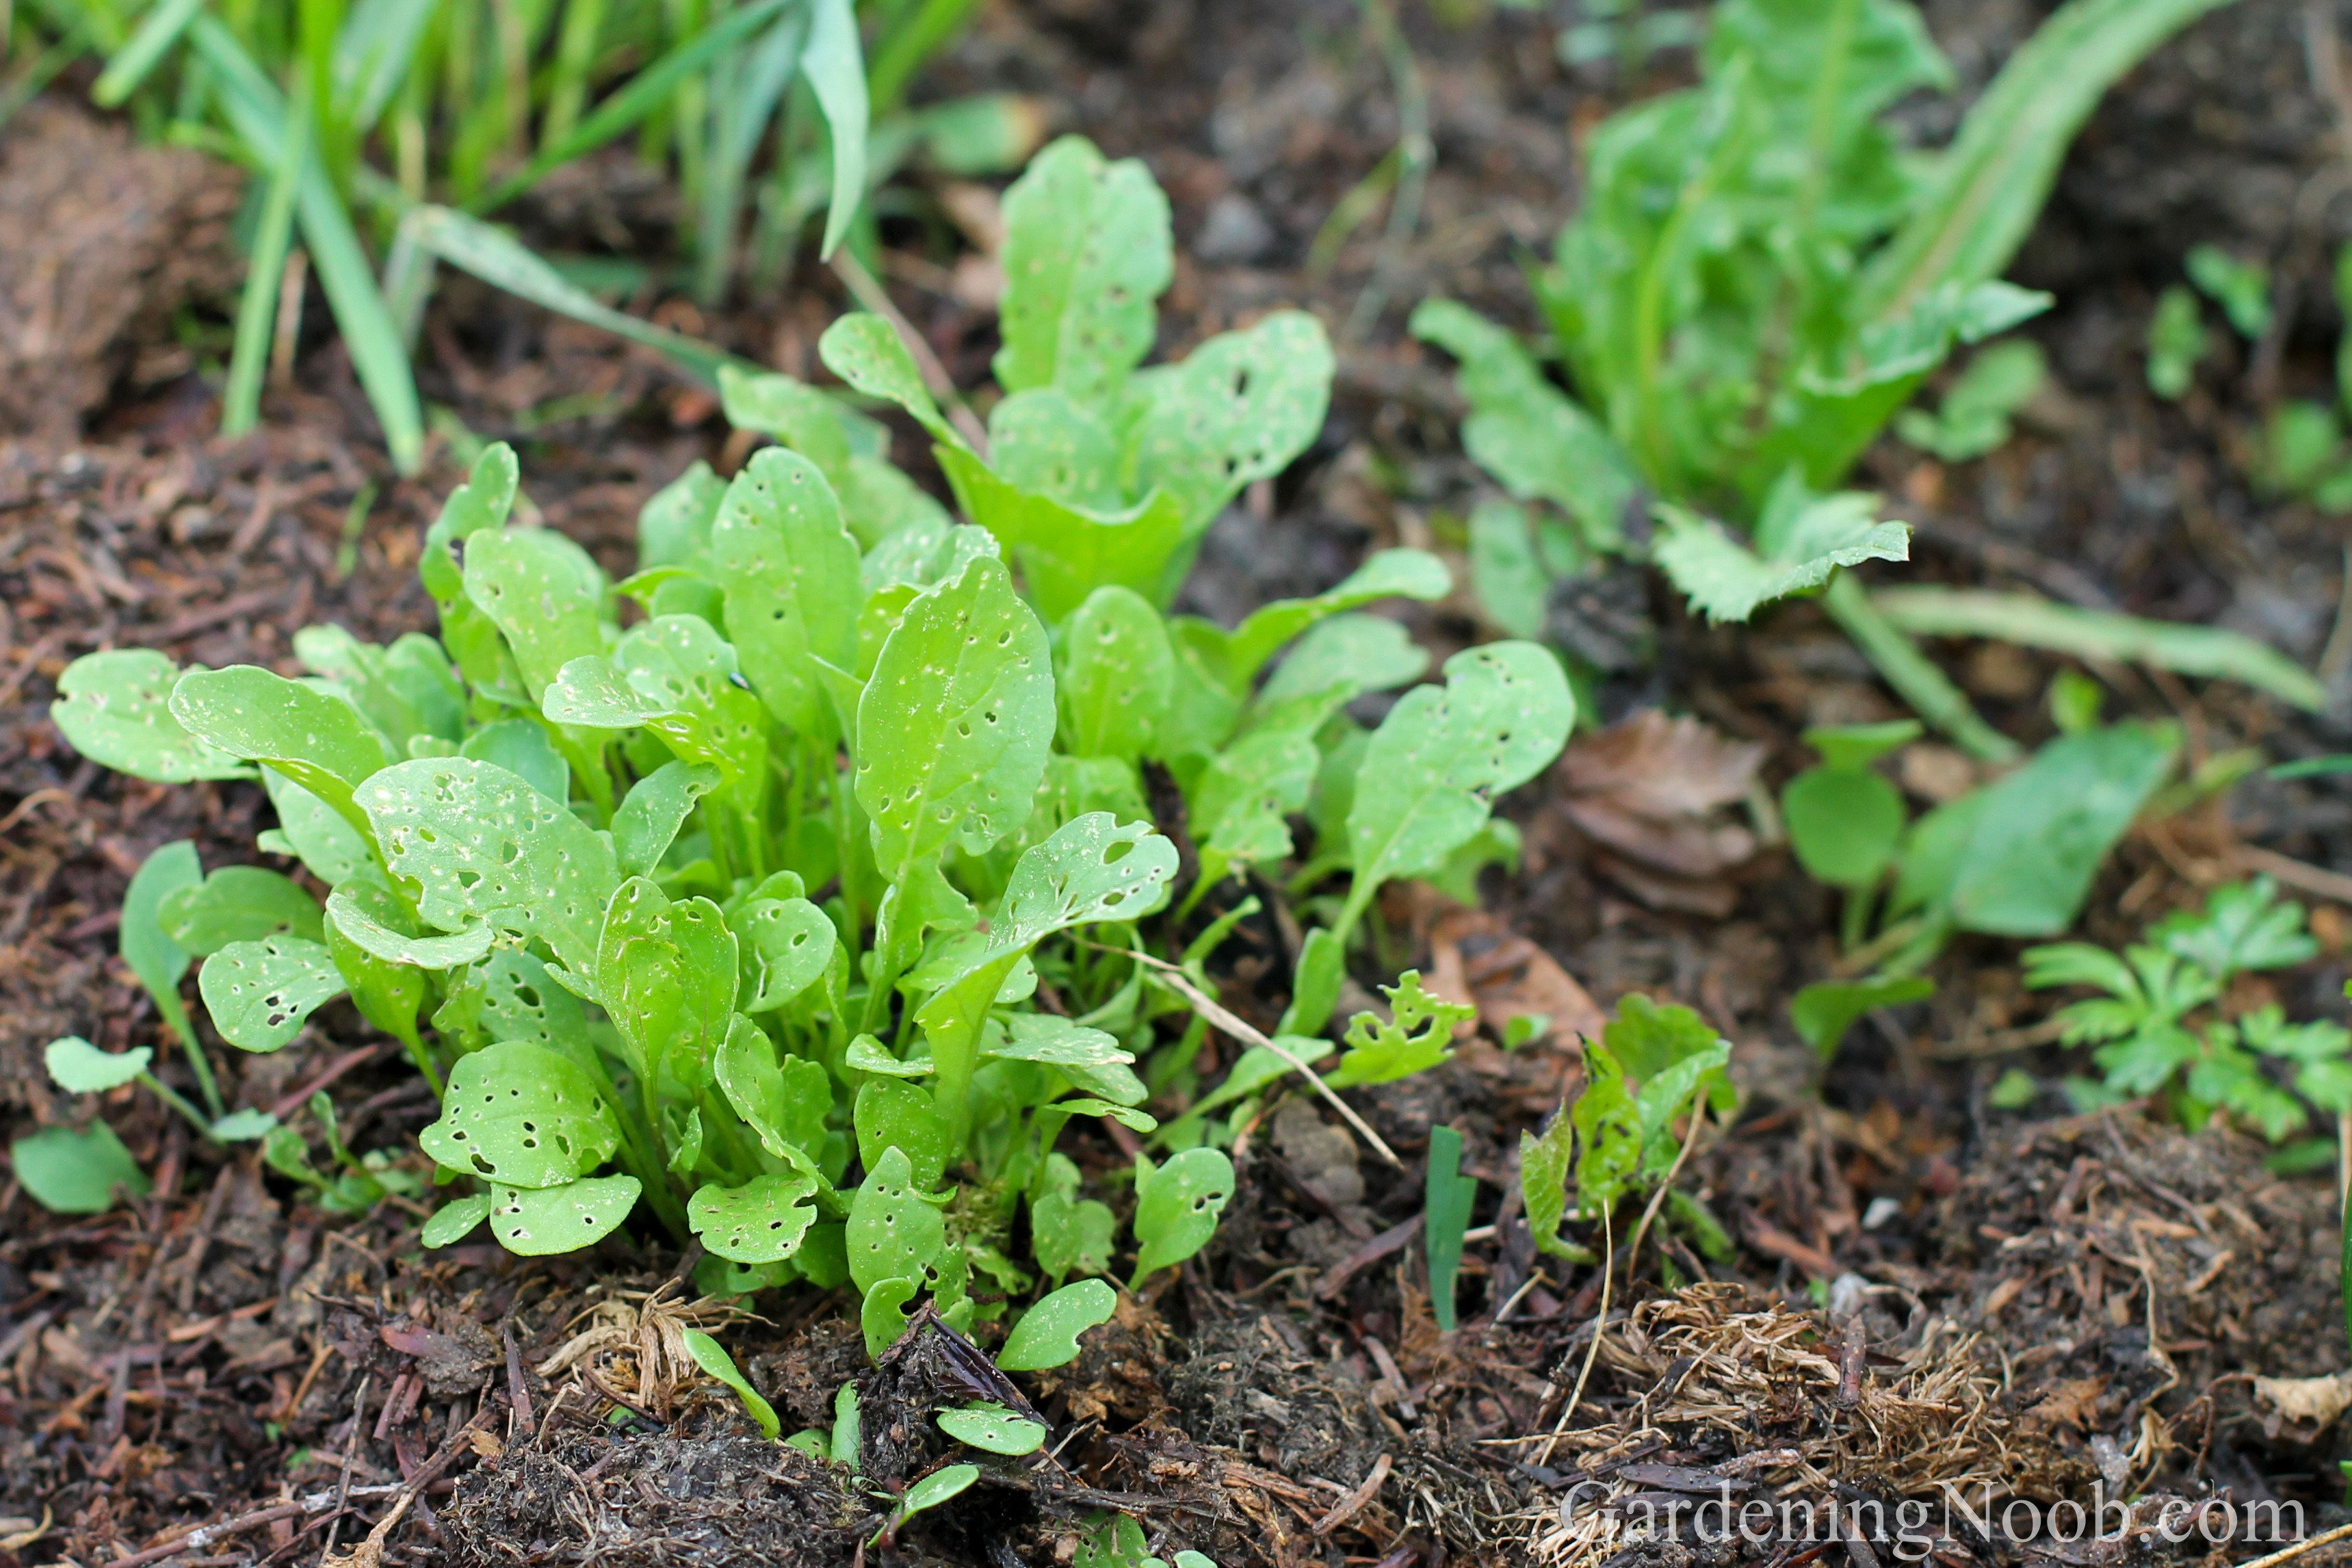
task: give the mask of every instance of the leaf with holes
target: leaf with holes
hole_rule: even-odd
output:
[[[495,934],[486,922],[451,935],[423,935],[407,929],[414,924],[388,889],[376,882],[357,878],[336,888],[330,896],[326,912],[346,941],[382,962],[430,970],[454,969],[475,962],[491,948]]]
[[[1195,538],[1247,484],[1279,474],[1322,430],[1334,364],[1329,341],[1318,320],[1299,310],[1274,310],[1247,329],[1213,336],[1178,366],[1136,378],[1139,393],[1148,384],[1151,403],[1130,439],[1130,454],[1140,485],[1165,489],[1183,509],[1186,536]]]
[[[799,1058],[779,1058],[773,1042],[746,1016],[736,1015],[714,1062],[714,1075],[720,1090],[772,1154],[787,1160],[794,1151],[812,1157],[824,1145],[825,1119],[833,1102],[831,1081],[822,1064]]]
[[[930,864],[952,837],[969,853],[980,854],[1024,821],[1043,773],[1055,723],[1050,654],[1044,627],[1014,592],[1003,563],[984,557],[969,560],[959,576],[916,597],[885,645],[858,706],[856,794],[871,818],[876,861],[887,881],[901,882],[914,866]]]
[[[445,976],[446,997],[434,1016],[435,1026],[447,1036],[470,1041],[475,1046],[520,1040],[541,1046],[571,1058],[586,1070],[594,1070],[584,1007],[573,994],[552,981],[542,961],[526,952],[511,947],[494,949],[478,961]]]
[[[815,1177],[796,1173],[760,1177],[731,1189],[706,1184],[695,1193],[688,1205],[688,1221],[709,1252],[740,1263],[766,1265],[794,1256],[816,1216],[815,1208],[807,1202],[817,1189]]]
[[[1090,921],[1137,921],[1160,908],[1178,865],[1175,846],[1145,822],[1120,826],[1108,811],[1078,817],[1021,856],[992,920],[987,948],[924,1004],[917,1015],[940,1073],[940,1097],[944,1109],[960,1106],[972,1070],[980,1026],[1013,965],[1046,935]]]
[[[1033,1201],[1030,1213],[1033,1250],[1038,1266],[1050,1278],[1059,1280],[1073,1272],[1098,1273],[1109,1268],[1117,1218],[1108,1204],[1063,1193],[1046,1193]]]
[[[1162,617],[1142,595],[1124,587],[1106,586],[1091,592],[1063,629],[1059,682],[1060,733],[1065,749],[1072,755],[1113,757],[1133,762],[1153,744],[1158,716],[1167,707],[1176,671]]]
[[[146,1069],[153,1054],[149,1047],[140,1047],[117,1054],[103,1051],[81,1037],[64,1037],[51,1042],[45,1050],[44,1062],[51,1080],[69,1093],[97,1093],[118,1088],[139,1078]]]
[[[362,948],[331,919],[325,921],[323,933],[330,958],[348,986],[355,1007],[368,1022],[408,1044],[413,1056],[422,1055],[416,1018],[432,995],[432,984],[421,970],[405,963],[388,962]]]
[[[905,409],[943,446],[961,448],[965,443],[940,412],[910,353],[889,321],[877,314],[859,312],[840,317],[822,334],[818,346],[821,362],[857,392],[895,403]]]
[[[260,762],[310,791],[357,827],[365,826],[352,802],[354,788],[383,767],[389,759],[375,731],[349,700],[250,665],[217,670],[192,670],[181,677],[170,699],[173,714],[190,733],[220,749]]]
[[[569,970],[593,975],[604,906],[619,879],[610,841],[505,768],[465,758],[427,758],[396,764],[367,781],[359,796],[394,873],[420,884],[419,912],[435,926],[455,933],[484,923],[540,937]]]
[[[252,777],[255,770],[236,755],[190,734],[170,710],[169,698],[181,672],[167,656],[150,649],[118,649],[83,656],[70,663],[58,679],[58,699],[50,708],[51,720],[78,752],[91,760],[134,776],[164,783]]]
[[[253,1053],[274,1052],[291,1041],[312,1011],[347,988],[324,944],[285,934],[257,941],[232,942],[209,957],[199,973],[199,991],[217,1031],[232,1044]]]
[[[1446,660],[1444,687],[1419,686],[1401,699],[1371,737],[1360,771],[1347,828],[1356,879],[1349,895],[1349,910],[1360,910],[1383,880],[1433,869],[1486,823],[1495,795],[1528,781],[1559,753],[1572,723],[1576,706],[1557,658],[1537,645],[1506,641],[1468,649]]]
[[[560,1054],[535,1044],[509,1040],[461,1058],[450,1073],[441,1116],[419,1135],[424,1150],[444,1167],[496,1181],[505,1186],[531,1189],[554,1188],[573,1182],[611,1156],[621,1143],[620,1125],[590,1074]]]
[[[510,529],[480,532],[469,541],[465,553],[464,584],[467,599],[501,632],[532,698],[539,698],[570,660],[604,651],[602,612],[605,584],[603,574],[582,548],[562,534],[544,529]]]
[[[331,888],[375,867],[375,851],[370,838],[339,811],[277,770],[264,769],[261,780],[279,819],[279,844],[273,846],[265,833],[260,847],[295,855],[318,878]]]
[[[1178,1264],[1196,1254],[1213,1234],[1222,1210],[1234,1194],[1235,1178],[1231,1160],[1221,1151],[1205,1146],[1186,1150],[1155,1168],[1139,1159],[1136,1176],[1137,1200],[1133,1224],[1139,1254],[1129,1288],[1133,1290],[1154,1270]]]
[[[1097,1279],[1067,1285],[1045,1296],[1021,1316],[996,1358],[997,1366],[1005,1371],[1038,1371],[1064,1365],[1076,1357],[1081,1350],[1077,1340],[1083,1332],[1111,1319],[1117,1308],[1117,1293],[1110,1285]]]
[[[1120,1104],[1136,1105],[1149,1098],[1149,1089],[1130,1069],[1134,1055],[1119,1047],[1115,1036],[1052,1014],[1017,1013],[1011,1017],[1001,1039],[982,1046],[982,1057],[1030,1061],[1052,1068],[1083,1091]]]
[[[1155,303],[1173,277],[1169,205],[1147,168],[1135,158],[1109,163],[1084,138],[1065,136],[1040,152],[1005,194],[1003,205],[1004,291],[1000,309],[1003,344],[992,362],[996,379],[1008,392],[1051,385],[1089,404],[1112,404],[1129,374],[1150,349],[1156,328]]]
[[[717,767],[673,760],[636,782],[613,816],[612,831],[616,863],[623,876],[650,875],[658,868],[696,802],[719,784],[720,776]]]
[[[996,1454],[1017,1457],[1033,1453],[1042,1447],[1048,1434],[1045,1426],[1017,1415],[1002,1405],[980,1401],[961,1407],[937,1411],[935,1418],[943,1432],[965,1445]]]
[[[823,976],[838,944],[838,932],[828,916],[805,898],[751,900],[735,918],[756,979],[743,1010],[761,1013],[785,1005]]]
[[[1290,700],[1318,693],[1344,692],[1343,702],[1366,692],[1386,689],[1419,679],[1428,668],[1429,656],[1402,623],[1380,616],[1352,612],[1334,615],[1303,633],[1258,690],[1255,705],[1261,711]]]
[[[711,553],[726,595],[726,625],[747,677],[773,716],[803,735],[828,735],[834,727],[822,678],[812,660],[846,670],[856,663],[856,616],[863,600],[859,551],[845,524],[839,500],[814,463],[792,452],[772,448],[757,453],[729,488],[712,528]]]
[[[740,986],[738,942],[715,904],[699,898],[671,902],[653,881],[632,878],[616,889],[600,934],[596,973],[601,1000],[638,1061],[682,1086],[698,1089],[710,1083],[714,1060],[733,1026],[735,1002]]]
[[[312,896],[289,878],[257,867],[228,867],[214,872],[197,886],[175,889],[162,900],[157,914],[167,936],[193,955],[206,956],[235,942],[257,941],[283,931],[315,942],[324,938],[322,912]]]
[[[1370,1011],[1356,1014],[1346,1034],[1348,1051],[1327,1082],[1334,1088],[1366,1086],[1393,1081],[1441,1064],[1451,1058],[1450,1043],[1454,1028],[1477,1017],[1475,1006],[1448,1003],[1423,991],[1418,972],[1407,970],[1394,987],[1381,987],[1391,1003],[1393,1017],[1385,1022]]]
[[[946,1241],[945,1217],[914,1185],[912,1165],[905,1151],[893,1147],[887,1150],[870,1170],[851,1203],[845,1237],[851,1276],[861,1291],[871,1291],[879,1280],[918,1279],[938,1258]]]
[[[949,1129],[933,1108],[930,1096],[890,1076],[871,1079],[859,1089],[853,1109],[853,1121],[861,1160],[869,1170],[877,1168],[887,1152],[896,1149],[908,1160],[908,1182],[919,1192],[934,1188],[955,1153]]]
[[[1287,818],[1304,809],[1322,760],[1310,726],[1281,725],[1245,734],[1216,755],[1193,785],[1187,821],[1201,849],[1202,877],[1214,882],[1243,866],[1278,860],[1293,848]]]
[[[522,1189],[493,1184],[489,1222],[494,1236],[509,1251],[520,1256],[547,1256],[580,1250],[599,1241],[629,1215],[642,1190],[637,1177],[616,1175],[576,1181],[541,1189]]]

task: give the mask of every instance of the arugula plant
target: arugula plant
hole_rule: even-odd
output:
[[[2230,1002],[2231,982],[2241,974],[2293,967],[2318,955],[2300,905],[2282,900],[2269,878],[2218,888],[2201,909],[2179,911],[2156,923],[2120,955],[2088,942],[2050,944],[2026,950],[2025,980],[2030,987],[2084,986],[2105,994],[2068,1004],[2057,1012],[2065,1045],[2092,1045],[2102,1079],[2069,1081],[2069,1092],[2091,1104],[2156,1094],[2192,1130],[2220,1113],[2252,1126],[2274,1144],[2308,1127],[2313,1109],[2334,1116],[2352,1110],[2352,1031],[2328,1019],[2291,1025],[2274,1002],[2241,1009]]]
[[[1412,329],[1460,361],[1466,448],[1513,499],[1485,514],[1486,545],[1567,576],[1609,556],[1647,553],[1710,618],[1737,621],[1787,595],[1814,593],[1923,717],[1987,757],[2014,754],[1843,572],[1865,560],[1907,560],[1908,527],[1877,520],[1877,498],[1839,490],[1861,454],[1950,353],[2016,326],[2049,300],[1998,280],[2044,201],[2066,145],[2108,85],[2182,25],[2227,0],[2069,0],[2006,65],[1942,152],[1924,156],[1903,145],[1887,111],[1914,92],[1953,85],[1951,70],[1906,0],[1724,0],[1714,8],[1696,86],[1648,99],[1611,116],[1589,139],[1584,200],[1531,282],[1551,331],[1566,387],[1517,340],[1450,300],[1424,301]],[[1979,446],[2005,417],[2021,366],[2006,360],[1964,379],[1968,406],[1915,432],[1958,447]],[[1646,542],[1640,521],[1654,510],[1662,533]]]
[[[1705,1108],[1725,1116],[1737,1108],[1737,1095],[1727,1071],[1731,1047],[1692,1009],[1677,1005],[1660,1005],[1639,993],[1627,995],[1600,1040],[1584,1043],[1584,1085],[1572,1103],[1565,1102],[1541,1134],[1521,1134],[1520,1187],[1530,1230],[1538,1251],[1573,1262],[1598,1262],[1595,1253],[1563,1235],[1573,1184],[1575,1219],[1594,1225],[1622,1200],[1651,1194],[1674,1168],[1681,1142],[1673,1123]],[[1713,1256],[1727,1246],[1720,1226],[1698,1201],[1678,1191],[1668,1194],[1668,1212]]]
[[[163,999],[193,953],[213,1027],[239,1049],[278,1050],[337,995],[404,1043],[444,1099],[420,1142],[451,1191],[423,1236],[443,1246],[479,1226],[526,1256],[587,1247],[641,1208],[680,1243],[699,1239],[707,1289],[854,1284],[870,1347],[895,1342],[919,1297],[963,1331],[1035,1283],[1009,1250],[1017,1233],[1049,1279],[1111,1271],[1118,1223],[1055,1142],[1073,1117],[1158,1131],[1136,1063],[1160,1047],[1160,1016],[1189,1007],[1140,961],[1181,925],[1159,921],[1180,868],[1176,842],[1151,825],[1143,767],[1166,770],[1209,880],[1289,857],[1292,821],[1315,803],[1319,874],[1351,877],[1332,920],[1308,932],[1285,1031],[1304,1042],[1328,1025],[1350,937],[1382,882],[1444,871],[1490,833],[1492,798],[1550,762],[1574,711],[1556,658],[1520,642],[1467,649],[1367,731],[1343,711],[1358,695],[1416,680],[1427,662],[1369,603],[1447,590],[1433,557],[1388,550],[1328,593],[1265,605],[1232,630],[1167,608],[1211,521],[1245,485],[1281,471],[1321,427],[1332,358],[1313,318],[1282,311],[1148,370],[1154,299],[1171,276],[1165,200],[1142,168],[1070,138],[1048,149],[1007,195],[1005,341],[984,449],[948,422],[887,322],[850,315],[824,335],[823,359],[856,390],[904,405],[929,432],[967,522],[959,522],[884,459],[877,425],[783,376],[728,378],[730,416],[776,439],[727,482],[698,464],[644,509],[638,572],[617,584],[560,533],[510,525],[519,472],[506,447],[487,450],[427,534],[419,569],[441,626],[379,647],[327,626],[297,637],[302,680],[251,667],[178,670],[152,652],[93,654],[66,672],[55,721],[85,755],[153,779],[262,775],[279,817],[262,847],[295,856],[328,897],[272,871],[199,868],[176,849],[153,907],[172,948],[142,972]],[[1130,1285],[1197,1253],[1234,1190],[1231,1159],[1200,1135],[1134,1165]],[[1381,1082],[1439,1060],[1454,1015],[1405,977],[1391,1022],[1358,1018],[1334,1083]],[[58,1078],[70,1089],[135,1078],[147,1060],[89,1051]],[[1020,1354],[1075,1354],[1065,1332]]]

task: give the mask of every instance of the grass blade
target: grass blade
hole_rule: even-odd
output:
[[[750,374],[760,374],[760,368],[709,344],[649,323],[606,306],[562,277],[553,267],[499,228],[452,208],[428,205],[413,207],[402,221],[402,236],[419,248],[502,289],[583,323],[597,326],[662,353],[699,381],[716,386],[719,367],[731,364]]]
[[[912,19],[900,18],[882,30],[876,59],[867,75],[867,93],[874,109],[885,112],[897,109],[916,70],[963,26],[978,0],[923,0]]]
[[[531,186],[555,168],[593,151],[638,124],[663,105],[678,85],[780,13],[791,0],[761,0],[731,13],[634,75],[627,85],[603,100],[565,139],[545,147],[527,165],[467,205],[469,213],[493,210]]]
[[[833,187],[821,255],[829,257],[839,244],[863,199],[866,170],[866,138],[869,110],[866,81],[852,0],[810,0],[813,9],[811,35],[801,64],[829,128],[832,144]]]
[[[782,17],[731,74],[732,79],[715,84],[717,102],[709,154],[704,165],[696,293],[707,304],[719,300],[729,279],[748,171],[765,130],[802,60],[810,29],[807,11],[796,8]]]
[[[127,44],[110,59],[91,89],[91,99],[100,108],[116,108],[128,99],[179,39],[201,9],[205,0],[162,0],[140,25]]]
[[[1908,221],[1864,273],[1857,320],[1890,317],[1940,282],[1971,284],[1994,279],[2007,268],[2042,209],[2070,143],[2111,85],[2178,30],[2230,0],[2071,0],[2015,52],[1967,115],[1952,144],[1934,163],[1927,190]]]
[[[2190,677],[2231,679],[2256,688],[2305,710],[2321,710],[2326,699],[2321,681],[2277,649],[2243,635],[2216,627],[2173,624],[2060,605],[2032,595],[1916,586],[1883,589],[1870,597],[1889,624],[1910,635],[1989,637],[2088,659],[2146,663]]]
[[[270,351],[303,167],[310,156],[309,115],[299,110],[281,138],[282,150],[272,175],[256,232],[236,323],[233,353],[223,404],[221,434],[234,437],[247,434],[257,425],[259,399]]]
[[[1979,759],[1998,763],[2014,761],[2022,753],[2017,742],[1993,730],[1974,710],[1965,694],[1910,639],[1881,613],[1874,599],[1850,573],[1842,573],[1831,581],[1822,596],[1822,606],[1863,652],[1885,681],[1920,717]]]
[[[352,105],[349,123],[361,135],[373,129],[414,68],[425,32],[439,7],[440,0],[360,0],[346,18],[334,45],[333,73],[337,92]]]
[[[422,412],[406,353],[341,198],[315,158],[303,161],[296,194],[297,215],[309,253],[341,331],[355,371],[383,426],[389,453],[400,473],[413,472],[421,459],[424,432]],[[225,26],[209,16],[197,18],[188,36],[217,77],[221,100],[237,135],[250,154],[266,164],[277,158],[288,131],[283,98]]]

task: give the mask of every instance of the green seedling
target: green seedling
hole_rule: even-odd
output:
[[[1995,342],[1978,352],[1944,395],[1936,414],[1915,408],[1899,415],[1894,427],[1901,439],[1949,463],[1979,458],[2006,444],[2012,434],[2011,417],[2042,388],[2047,377],[2047,358],[2041,347],[2027,339]]]
[[[1543,599],[1528,582],[1597,570],[1612,557],[1643,552],[1625,522],[1647,492],[1663,527],[1648,554],[1705,615],[1738,621],[1788,595],[1813,595],[1923,718],[1989,760],[2015,754],[1931,662],[1874,611],[1852,568],[1908,559],[1908,526],[1880,519],[1877,498],[1840,491],[1856,460],[1949,354],[2017,326],[2049,300],[1999,281],[2048,195],[2067,144],[2109,86],[2176,30],[2227,0],[2070,0],[2011,58],[1938,153],[1907,148],[1889,111],[1922,89],[1950,89],[1954,73],[1906,0],[1724,0],[1712,8],[1696,86],[1646,98],[1610,117],[1587,139],[1584,197],[1533,280],[1557,343],[1564,386],[1517,340],[1450,300],[1424,301],[1412,330],[1455,356],[1472,413],[1462,432],[1465,449],[1537,522],[1494,511],[1474,531],[1474,563],[1513,557],[1522,569],[1475,574],[1514,584],[1492,607],[1498,623],[1533,636]],[[1916,437],[1956,456],[1994,445],[2037,374],[2025,348],[1983,353],[1936,415],[1911,423]]]
[[[682,1333],[688,1350],[702,1371],[733,1391],[761,1434],[772,1440],[778,1438],[782,1426],[773,1407],[749,1383],[722,1346],[712,1336],[699,1330],[687,1329]]]
[[[1477,1184],[1475,1179],[1459,1172],[1462,1141],[1459,1131],[1448,1125],[1432,1128],[1424,1187],[1424,1247],[1430,1276],[1433,1310],[1440,1331],[1451,1332],[1456,1325],[1454,1289]]]
[[[2086,942],[2051,944],[2026,950],[2026,984],[2032,987],[2084,986],[2105,994],[2068,1004],[2057,1015],[2066,1045],[2092,1045],[2101,1080],[2084,1080],[2084,1090],[2099,1101],[2156,1094],[2191,1129],[2221,1113],[2251,1126],[2277,1144],[2308,1125],[2313,1108],[2333,1116],[2352,1110],[2352,1032],[2327,1019],[2292,1025],[2275,1003],[2237,1012],[2227,1003],[2231,981],[2238,974],[2291,967],[2318,954],[2300,905],[2280,900],[2268,878],[2217,889],[2202,910],[2180,911],[2148,928],[2147,940],[2119,955]]]
[[[1314,1062],[1362,918],[1385,881],[1454,874],[1502,844],[1493,798],[1549,764],[1574,715],[1558,660],[1517,641],[1464,650],[1367,733],[1342,711],[1356,697],[1418,680],[1427,661],[1368,605],[1447,592],[1445,568],[1422,551],[1383,550],[1328,592],[1265,605],[1230,630],[1169,609],[1206,528],[1248,483],[1279,473],[1321,429],[1332,357],[1313,319],[1282,311],[1150,367],[1153,296],[1171,274],[1163,199],[1140,166],[1057,142],[1005,197],[1013,279],[985,452],[939,410],[905,346],[879,317],[845,317],[819,345],[835,373],[924,422],[967,521],[958,521],[883,458],[878,426],[787,377],[727,376],[730,415],[771,438],[729,483],[697,467],[645,507],[638,573],[618,583],[557,531],[512,525],[520,468],[508,448],[487,447],[427,535],[419,565],[441,632],[376,647],[321,626],[296,637],[304,680],[251,668],[178,672],[105,653],[68,670],[58,722],[107,763],[162,779],[261,773],[279,818],[265,843],[331,889],[323,903],[280,873],[160,856],[124,922],[124,946],[163,1003],[190,963],[215,1028],[238,1049],[282,1049],[337,996],[406,1044],[443,1101],[420,1140],[444,1191],[424,1237],[443,1246],[478,1228],[527,1257],[580,1250],[631,1220],[701,1246],[703,1289],[847,1286],[877,1356],[926,1309],[959,1333],[1011,1320],[1006,1365],[1055,1366],[1116,1306],[1111,1277],[1139,1287],[1207,1245],[1235,1178],[1202,1108],[1263,1093],[1274,1076],[1249,1058],[1200,1093],[1191,1004],[1144,961],[1201,965],[1236,914],[1193,937],[1164,913],[1180,866],[1175,842],[1151,826],[1144,768],[1171,782],[1220,888],[1255,866],[1279,876],[1312,799],[1351,802],[1318,826],[1312,879],[1346,878],[1336,917],[1309,928],[1286,1049]],[[1404,977],[1391,1022],[1355,1019],[1337,1084],[1384,1082],[1442,1060],[1457,1016]],[[1154,1136],[1153,1083],[1193,1133],[1138,1163],[1123,1216],[1055,1145],[1073,1120],[1101,1119]],[[322,1200],[346,1206],[410,1178],[381,1151],[354,1161],[330,1134],[325,1174],[284,1129],[272,1156]],[[115,1084],[146,1066],[67,1053],[68,1070]]]

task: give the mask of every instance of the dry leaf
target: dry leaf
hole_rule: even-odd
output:
[[[2105,1390],[2106,1380],[2102,1377],[2064,1380],[2054,1385],[2038,1403],[2022,1414],[2021,1422],[2048,1431],[2063,1425],[2079,1433],[2091,1429],[2098,1422],[2098,1401]]]
[[[1731,741],[1700,721],[1653,710],[1571,743],[1555,769],[1559,811],[1596,846],[1595,867],[1651,906],[1721,916],[1736,903],[1737,889],[1722,876],[1756,854],[1755,834],[1724,816],[1726,808],[1748,798],[1765,754],[1762,745]]]
[[[496,1460],[503,1454],[505,1446],[501,1438],[488,1429],[478,1429],[469,1435],[468,1443],[473,1452],[483,1460]]]
[[[2334,1422],[2352,1402],[2352,1371],[2328,1375],[2301,1378],[2253,1378],[2253,1388],[2257,1398],[2274,1407],[2285,1420],[2322,1429]]]
[[[1509,929],[1500,918],[1483,910],[1454,909],[1440,916],[1431,930],[1434,992],[1447,1000],[1477,1007],[1479,1019],[1499,1037],[1514,1018],[1539,1015],[1549,1021],[1543,1040],[1566,1044],[1580,1037],[1598,1037],[1607,1019],[1590,994],[1537,943]]]

